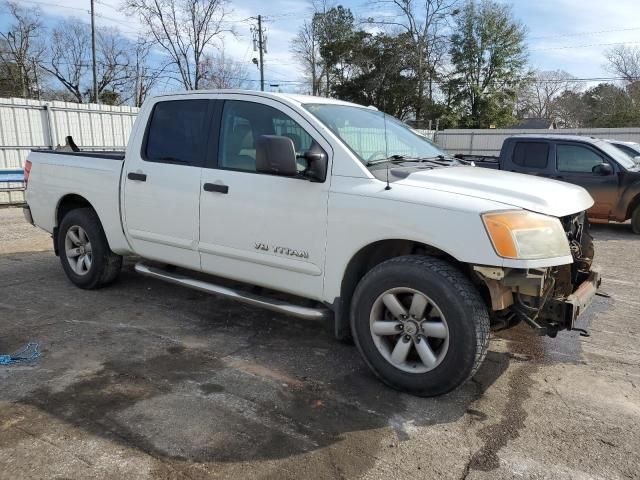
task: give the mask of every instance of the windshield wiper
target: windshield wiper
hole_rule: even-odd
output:
[[[423,163],[430,163],[442,166],[446,166],[450,164],[453,160],[448,158],[443,155],[439,155],[431,157],[418,157],[408,156],[398,154],[382,159],[374,160],[366,162],[366,166],[370,166],[374,165],[388,162],[393,163],[412,162]]]

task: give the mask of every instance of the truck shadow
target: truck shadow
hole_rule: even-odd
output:
[[[206,352],[184,349],[136,362],[114,361],[105,363],[102,370],[60,391],[39,388],[21,401],[83,430],[158,457],[199,462],[234,462],[283,458],[323,448],[345,439],[346,433],[370,431],[365,445],[357,446],[371,454],[380,447],[381,428],[392,427],[400,441],[409,439],[408,428],[456,421],[465,414],[470,404],[504,372],[509,362],[508,355],[491,352],[475,380],[453,393],[434,399],[418,399],[395,392],[383,386],[366,371],[361,369],[339,378],[327,386],[307,381],[288,387],[268,385],[261,377],[224,370],[233,369]],[[313,377],[313,364],[305,373]],[[420,409],[408,408],[410,404],[421,405]]]
[[[321,325],[300,322],[153,281],[143,282],[127,268],[120,283],[109,289],[115,300],[126,297],[118,321],[135,321],[139,293],[151,304],[170,297],[174,308],[187,310],[193,318],[183,328],[194,332],[208,348],[172,341],[158,335],[140,334],[152,328],[141,327],[132,334],[120,322],[110,327],[105,313],[105,327],[80,334],[100,337],[94,341],[116,346],[114,351],[101,350],[101,367],[60,386],[53,378],[20,399],[18,403],[35,408],[81,430],[167,461],[209,463],[280,459],[303,462],[304,455],[338,444],[348,444],[350,472],[354,475],[369,469],[390,435],[399,442],[411,439],[412,427],[454,423],[466,414],[482,423],[487,417],[471,405],[501,377],[513,361],[527,366],[518,376],[530,376],[540,361],[546,340],[536,339],[538,351],[530,345],[532,340],[512,331],[499,334],[513,349],[509,351],[490,350],[484,363],[473,379],[452,393],[436,398],[420,398],[393,391],[378,381],[363,364],[355,347],[336,343]],[[486,430],[487,451],[480,451],[473,468],[490,468],[500,444],[493,445],[497,431]],[[513,401],[521,404],[528,395],[526,381]],[[574,361],[579,352],[549,358],[553,361]],[[83,340],[70,338],[65,348],[75,349],[74,344]],[[61,378],[67,371],[58,369],[55,374]]]

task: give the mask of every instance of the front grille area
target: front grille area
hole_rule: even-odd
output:
[[[586,212],[581,212],[576,214],[564,217],[560,219],[567,236],[574,262],[571,266],[571,282],[574,288],[582,283],[589,275],[594,254],[593,240],[589,232],[589,223],[586,217]]]

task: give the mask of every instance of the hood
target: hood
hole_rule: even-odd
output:
[[[587,191],[579,186],[541,177],[472,166],[453,167],[418,170],[409,173],[405,178],[393,183],[397,185],[404,185],[429,189],[484,199],[556,217],[561,217],[586,210],[592,206],[594,201]]]

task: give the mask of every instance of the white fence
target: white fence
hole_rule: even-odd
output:
[[[590,129],[559,129],[555,130],[533,129],[512,129],[444,130],[436,134],[436,143],[452,154],[499,155],[504,138],[519,134],[537,134],[584,135],[607,139],[640,142],[640,128],[594,128]]]
[[[64,144],[66,135],[72,135],[77,145],[87,150],[116,150],[125,149],[138,109],[131,107],[121,107],[53,101],[47,102],[15,99],[0,99],[0,170],[24,168],[24,162],[29,150],[41,148],[52,148],[59,144]],[[419,133],[433,140],[446,150],[453,154],[459,153],[483,155],[498,155],[505,138],[518,134],[555,134],[596,136],[594,137],[640,142],[640,128],[596,128],[592,129],[568,129],[552,130],[526,129],[445,130],[438,132],[419,129]],[[24,200],[21,183],[0,183],[0,205],[22,203]],[[366,138],[366,143],[374,150],[383,148],[380,138]]]
[[[64,143],[66,135],[72,135],[77,145],[84,149],[95,150],[119,150],[125,147],[137,113],[138,108],[109,106],[94,104],[82,104],[55,101],[48,102],[11,98],[13,99],[0,99],[0,169],[18,169],[24,167],[24,162],[29,150],[41,148],[51,148]],[[0,184],[0,205],[19,203],[23,202],[22,184],[17,183]]]

